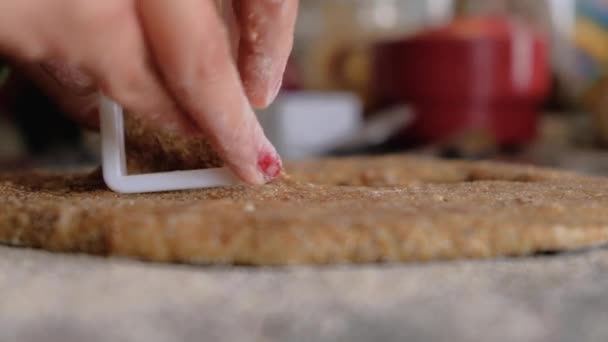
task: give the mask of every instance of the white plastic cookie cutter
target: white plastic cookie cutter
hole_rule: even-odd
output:
[[[120,105],[105,96],[101,96],[99,105],[102,142],[102,161],[103,177],[106,184],[111,190],[120,193],[142,193],[194,189],[224,186],[237,184],[238,180],[234,174],[226,168],[217,168],[156,173],[129,175],[127,169],[125,146],[124,120],[123,109]]]

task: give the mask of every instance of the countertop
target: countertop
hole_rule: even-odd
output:
[[[572,253],[482,261],[463,261],[417,264],[276,268],[218,267],[154,264],[122,259],[51,253],[42,251],[5,247],[0,247],[0,341],[45,341],[49,342],[100,341],[367,341],[608,341],[608,248],[598,248]]]

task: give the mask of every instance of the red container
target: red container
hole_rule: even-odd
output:
[[[374,86],[380,103],[406,103],[412,106],[416,113],[416,121],[405,131],[405,138],[421,142],[431,142],[440,141],[470,129],[484,129],[500,144],[525,144],[535,137],[538,118],[538,110],[548,92],[550,81],[547,46],[544,37],[523,24],[503,18],[473,18],[456,21],[448,26],[424,32],[412,38],[395,41],[378,43],[374,48]]]

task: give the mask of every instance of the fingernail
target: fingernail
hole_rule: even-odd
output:
[[[282,162],[278,154],[273,149],[265,148],[259,153],[258,160],[258,167],[262,174],[266,182],[272,181],[274,179],[279,176],[282,170]]]
[[[283,79],[280,75],[274,83],[273,86],[269,88],[270,90],[266,98],[266,105],[269,105],[273,103],[276,98],[280,90],[282,85]]]

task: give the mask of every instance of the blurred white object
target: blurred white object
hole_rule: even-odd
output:
[[[409,107],[405,105],[399,105],[387,108],[375,113],[364,124],[359,130],[353,132],[349,135],[344,137],[334,149],[350,149],[363,148],[383,143],[393,136],[393,135],[402,130],[412,123],[415,116],[413,110]]]
[[[106,184],[111,190],[120,193],[138,193],[167,191],[204,188],[230,185],[239,183],[237,179],[227,168],[220,168],[197,170],[178,171],[146,174],[128,175],[127,168],[125,146],[123,108],[113,101],[102,96],[99,103],[102,141],[102,161],[103,177]]]
[[[361,129],[363,122],[361,101],[354,94],[340,92],[293,92],[281,94],[268,109],[258,112],[259,119],[268,137],[275,146],[283,158],[290,159],[299,159],[317,155],[333,148],[346,137]]]
[[[575,39],[576,27],[577,7],[576,0],[553,0],[549,2],[550,7],[552,28],[551,32],[552,50],[552,60],[555,69],[556,75],[567,92],[567,96],[573,98],[581,92],[584,87],[584,83],[576,75],[577,52]]]
[[[426,8],[427,24],[434,25],[442,25],[446,23],[453,18],[454,14],[454,0],[426,0]]]

